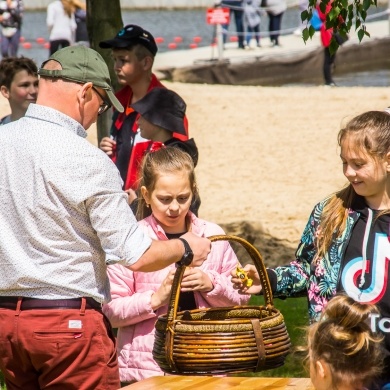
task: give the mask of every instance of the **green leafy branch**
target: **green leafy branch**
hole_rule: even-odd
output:
[[[365,36],[371,37],[366,28],[365,22],[368,9],[372,6],[377,6],[377,0],[354,0],[350,2],[347,0],[309,0],[308,8],[301,13],[301,18],[302,22],[307,22],[307,27],[303,30],[302,34],[304,42],[306,42],[314,36],[315,30],[309,23],[312,18],[314,9],[315,9],[317,5],[324,14],[329,3],[331,8],[326,15],[325,25],[326,29],[333,29],[333,36],[329,47],[330,53],[335,53],[339,46],[335,38],[334,34],[338,33],[342,38],[347,39],[353,24],[360,43]]]

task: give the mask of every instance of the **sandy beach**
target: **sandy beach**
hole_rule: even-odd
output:
[[[337,145],[337,134],[343,120],[368,110],[381,110],[390,105],[390,90],[386,88],[375,88],[283,87],[254,87],[171,83],[165,82],[166,86],[180,94],[186,102],[191,135],[198,145],[200,158],[196,170],[202,202],[199,213],[200,217],[220,224],[228,234],[237,234],[254,243],[262,253],[267,266],[286,263],[290,260],[314,204],[330,193],[342,187],[345,183]],[[0,100],[0,113],[8,113],[7,101]],[[96,144],[95,128],[89,130],[89,140]]]
[[[205,85],[167,84],[186,100],[191,134],[199,146],[200,160],[196,170],[202,202],[199,216],[222,225],[228,233],[240,235],[255,243],[264,256],[266,265],[285,263],[291,258],[314,204],[330,193],[342,187],[345,183],[337,145],[337,134],[343,120],[368,110],[381,110],[390,105],[390,91],[385,88],[363,88],[293,87],[289,88]]]

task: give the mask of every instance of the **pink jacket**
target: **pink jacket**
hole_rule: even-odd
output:
[[[153,359],[152,352],[154,341],[154,325],[158,316],[167,313],[167,306],[161,307],[155,313],[151,307],[151,297],[161,284],[170,269],[175,267],[175,264],[160,271],[147,273],[139,272],[133,272],[120,265],[113,265],[108,267],[108,273],[111,285],[112,301],[103,306],[103,310],[114,328],[118,328],[117,344],[120,376],[121,382],[138,381],[153,376],[164,375]],[[237,258],[228,241],[220,241],[212,244],[212,249],[206,261],[202,264],[201,269],[208,274],[214,286],[213,290],[207,293],[194,292],[196,303],[199,308],[244,305],[249,301],[249,295],[240,295],[233,288],[230,279],[230,271],[237,266]],[[198,218],[189,211],[191,219],[191,230],[194,234],[204,237],[219,234],[225,234],[222,228],[215,224]],[[139,222],[152,239],[167,240],[166,235],[152,215]]]

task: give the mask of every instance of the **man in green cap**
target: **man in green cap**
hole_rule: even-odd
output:
[[[25,117],[3,126],[0,135],[0,141],[3,147],[3,158],[0,170],[0,268],[0,367],[9,390],[19,389],[28,390],[43,388],[64,389],[116,389],[120,388],[115,342],[109,323],[102,313],[101,304],[110,301],[110,289],[106,271],[106,265],[118,263],[134,271],[155,271],[181,260],[196,266],[203,262],[210,250],[210,241],[188,233],[180,239],[165,241],[153,241],[141,231],[127,203],[127,196],[122,190],[122,181],[114,164],[103,152],[85,140],[86,130],[105,111],[112,105],[119,111],[124,109],[113,94],[106,64],[97,52],[83,46],[73,46],[57,51],[41,66],[37,104],[30,104]]]

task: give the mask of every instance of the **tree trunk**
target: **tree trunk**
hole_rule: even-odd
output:
[[[99,48],[99,42],[113,38],[123,26],[123,22],[120,5],[120,0],[87,0],[87,26],[91,47],[102,55],[109,69],[112,85],[116,91],[119,87],[114,70],[114,64],[111,55],[111,50]],[[111,124],[111,110],[104,114],[98,117],[97,128],[98,144],[102,138],[109,135],[109,131]]]

